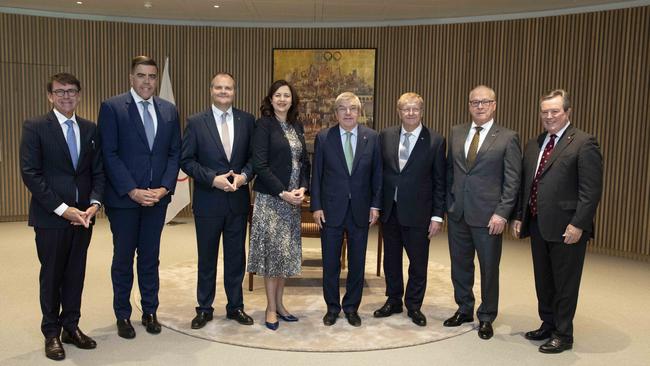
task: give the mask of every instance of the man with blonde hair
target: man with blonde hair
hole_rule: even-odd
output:
[[[423,125],[424,101],[420,95],[410,92],[402,95],[397,102],[397,112],[402,124],[382,130],[380,140],[383,164],[382,207],[381,217],[385,251],[383,264],[385,273],[387,302],[374,312],[374,316],[380,318],[402,312],[402,296],[407,309],[407,314],[417,326],[426,326],[426,317],[420,310],[426,290],[429,249],[429,240],[441,230],[445,207],[446,174],[445,141],[442,136]],[[405,249],[409,260],[408,272],[409,276],[405,295],[402,266],[402,258]]]

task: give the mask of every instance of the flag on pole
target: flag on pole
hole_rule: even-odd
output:
[[[189,177],[181,170],[179,170],[175,192],[172,196],[171,201],[168,206],[166,214],[165,223],[169,222],[186,206],[190,203],[190,196]],[[169,59],[167,56],[162,74],[162,78],[159,97],[167,100],[175,105],[175,101],[169,74]]]

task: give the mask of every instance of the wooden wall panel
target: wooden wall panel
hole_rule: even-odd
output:
[[[387,27],[337,28],[238,28],[156,25],[76,20],[0,14],[0,73],[3,83],[0,93],[1,142],[0,153],[0,221],[25,219],[27,212],[28,195],[19,178],[17,157],[21,123],[26,117],[46,112],[45,83],[47,76],[55,72],[70,71],[82,80],[83,98],[79,115],[95,120],[101,100],[127,90],[130,58],[138,54],[149,54],[163,64],[165,56],[170,56],[172,84],[183,125],[186,117],[209,107],[209,77],[217,71],[231,71],[237,79],[236,105],[255,114],[271,80],[272,48],[377,48],[376,129],[398,124],[395,103],[401,92],[415,91],[423,95],[426,107],[425,124],[447,136],[452,125],[468,121],[467,94],[474,85],[482,83],[492,86],[498,95],[497,119],[503,124],[518,131],[524,143],[542,131],[537,116],[539,94],[548,89],[562,87],[574,94],[573,124],[597,136],[601,144],[605,163],[605,189],[597,217],[596,240],[591,247],[594,251],[646,260],[650,259],[650,153],[650,134],[647,127],[647,109],[650,99],[650,6],[620,10],[528,19],[458,24]]]

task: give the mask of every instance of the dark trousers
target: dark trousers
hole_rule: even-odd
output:
[[[573,342],[573,320],[577,306],[578,295],[587,244],[590,234],[584,231],[578,242],[574,244],[566,244],[562,242],[550,242],[543,239],[540,233],[537,220],[533,219],[530,223],[531,244],[536,290],[538,302],[538,313],[543,323],[541,327],[552,331],[553,335],[570,342]]]
[[[388,219],[382,226],[384,242],[384,258],[383,263],[386,285],[386,295],[390,303],[397,305],[402,305],[402,298],[404,294],[403,265],[403,253],[405,249],[409,260],[408,279],[404,301],[408,310],[419,310],[422,304],[426,290],[429,250],[428,227],[410,227],[401,225],[398,217],[397,208],[395,204]]]
[[[35,239],[38,257],[41,264],[39,279],[40,285],[40,302],[42,314],[41,330],[45,337],[54,337],[59,336],[62,328],[72,332],[77,328],[80,317],[80,307],[85,275],[87,252],[92,234],[92,226],[88,230],[82,226],[76,226],[71,225],[66,229],[55,229],[35,228]]]
[[[474,258],[476,253],[479,261],[481,284],[481,304],[477,310],[477,316],[479,320],[493,322],[496,318],[498,311],[499,289],[499,266],[502,249],[502,235],[490,235],[487,227],[479,227],[470,226],[462,219],[457,221],[450,219],[448,223],[448,232],[451,261],[451,272],[455,301],[459,307],[459,312],[472,316],[475,303],[473,288],[475,272]]]
[[[368,227],[359,227],[355,223],[349,206],[342,226],[335,227],[328,226],[326,222],[321,232],[321,240],[323,263],[323,288],[324,298],[329,312],[339,313],[342,308],[345,313],[356,312],[360,304],[363,290],[366,252],[368,233]],[[346,282],[346,291],[341,304],[339,286],[341,267],[340,261],[344,232],[347,232],[348,272]]]
[[[165,217],[167,205],[158,205],[151,207],[125,208],[106,208],[106,212],[110,222],[110,226],[113,236],[113,243],[114,247],[111,274],[114,296],[113,305],[116,319],[129,319],[132,312],[130,301],[130,296],[133,284],[133,263],[135,254],[137,253],[137,262],[138,284],[140,292],[142,309],[144,314],[155,314],[158,307],[159,275],[158,271],[159,263],[160,239]]]
[[[238,309],[243,309],[242,283],[245,271],[245,242],[247,226],[247,215],[234,215],[230,216],[206,217],[195,217],[195,222],[197,238],[198,262],[197,297],[198,304],[197,311],[210,313],[214,310],[212,306],[215,296],[216,273],[220,238],[223,233],[224,279],[224,287],[227,299],[226,311],[230,313]]]

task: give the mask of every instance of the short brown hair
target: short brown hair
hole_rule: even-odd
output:
[[[236,88],[236,81],[234,77],[231,73],[222,71],[219,71],[212,76],[210,80],[210,87],[212,87],[212,81],[218,76],[226,76],[230,77],[233,81],[234,82],[233,84]]]
[[[52,93],[53,83],[55,81],[62,84],[73,85],[77,87],[78,91],[81,91],[81,87],[80,82],[73,74],[67,73],[58,73],[51,76],[47,84],[47,89],[48,93]]]
[[[570,109],[572,108],[572,104],[569,93],[566,91],[562,89],[555,89],[548,92],[542,96],[540,98],[540,104],[544,101],[552,99],[560,95],[563,99],[563,108],[564,112],[566,112]]]
[[[136,67],[140,65],[145,65],[152,66],[156,67],[156,71],[158,68],[157,64],[154,59],[148,56],[141,55],[133,58],[131,64],[131,73],[133,73]]]

